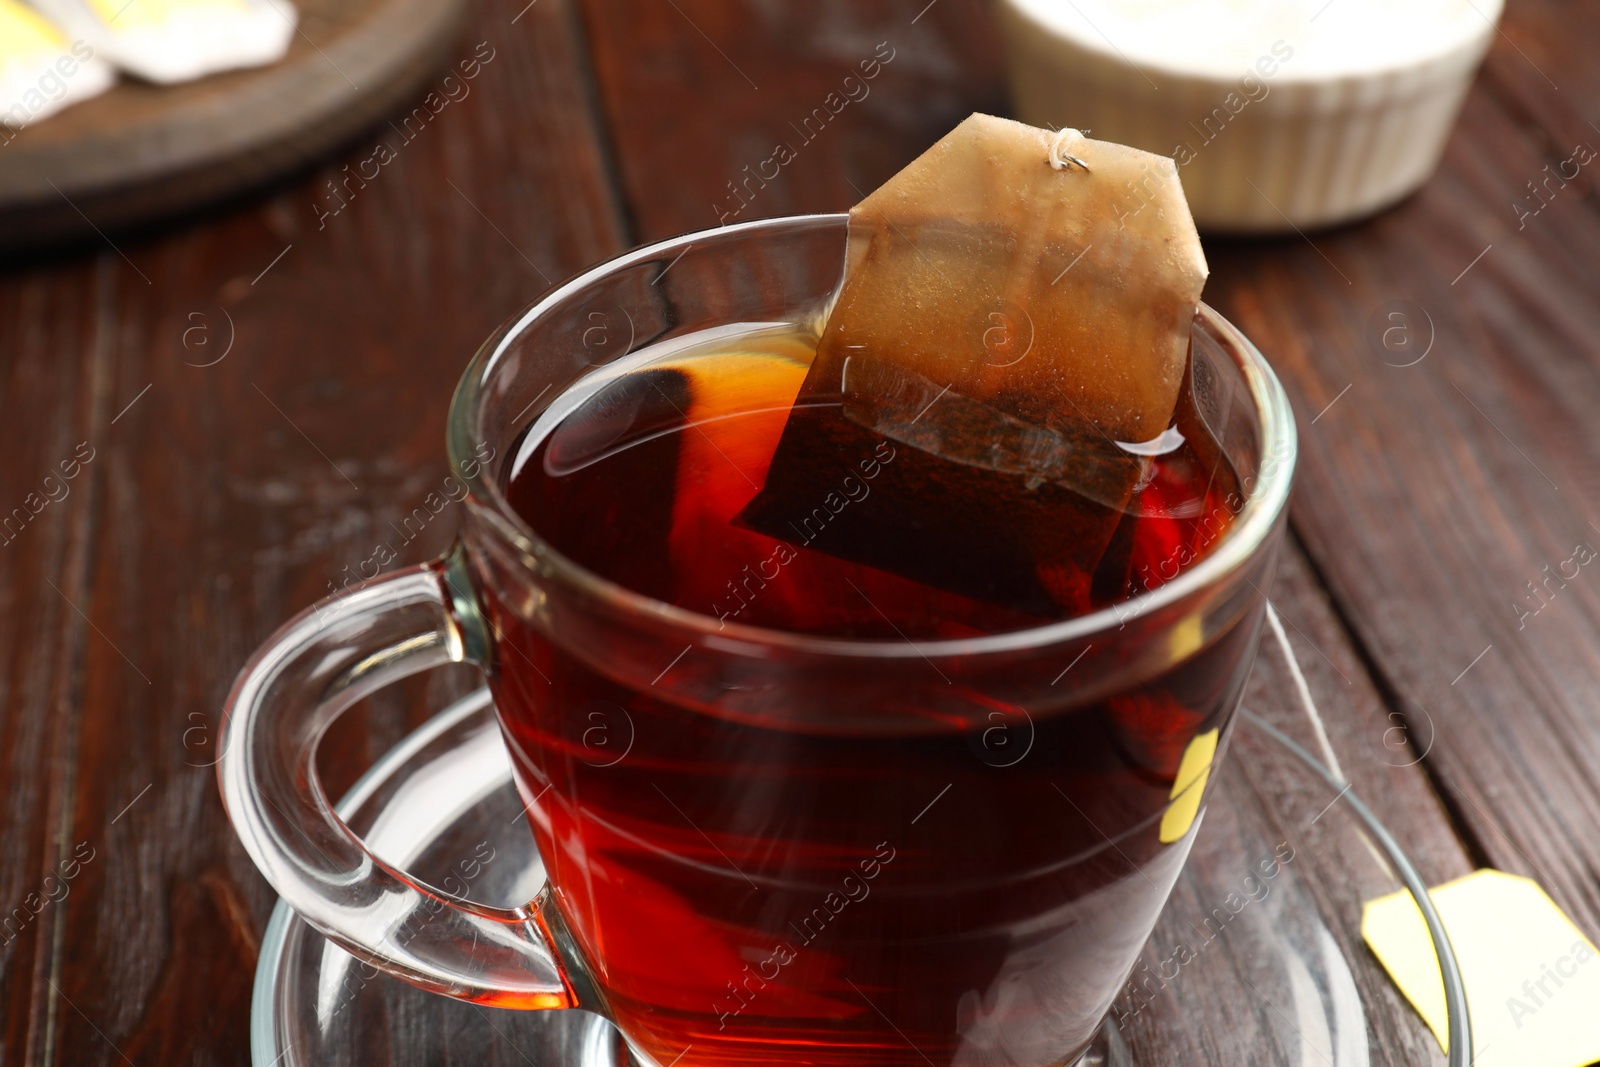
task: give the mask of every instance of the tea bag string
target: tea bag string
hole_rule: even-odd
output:
[[[1070,169],[1074,164],[1089,173],[1090,168],[1083,160],[1066,152],[1067,146],[1076,140],[1082,140],[1086,131],[1071,128],[1063,128],[1056,133],[1047,152],[1047,161],[1053,170]]]

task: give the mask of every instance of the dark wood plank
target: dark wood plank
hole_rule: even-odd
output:
[[[974,110],[995,110],[1004,106],[998,35],[986,4],[974,0],[835,0],[799,6],[744,1],[696,0],[640,4],[624,0],[583,0],[597,74],[638,239],[647,241],[737,220],[846,209]]]
[[[1488,90],[1520,119],[1526,135],[1543,142],[1544,160],[1552,165],[1568,157],[1579,142],[1600,150],[1600,131],[1595,130],[1593,102],[1600,97],[1600,74],[1587,48],[1600,30],[1600,13],[1587,5],[1570,5],[1557,0],[1531,0],[1508,5],[1495,46],[1487,60],[1482,74]],[[1584,178],[1562,195],[1593,196],[1594,183]],[[1539,202],[1524,184],[1510,192],[1534,208]],[[1528,174],[1524,181],[1540,179]]]
[[[0,519],[0,650],[0,687],[0,734],[5,740],[0,782],[5,802],[0,810],[0,981],[5,1056],[37,1062],[53,1009],[37,993],[56,968],[54,940],[68,912],[79,904],[82,876],[67,881],[58,865],[77,845],[73,800],[83,649],[92,632],[75,606],[85,603],[85,579],[96,493],[95,463],[103,463],[105,417],[99,414],[109,385],[109,340],[105,311],[115,291],[117,269],[110,255],[39,271],[0,288],[0,408],[10,416],[0,421],[0,438],[9,460],[0,471],[5,503]],[[80,444],[101,445],[95,453],[78,451]]]
[[[1600,398],[1600,312],[1593,299],[1600,273],[1589,250],[1600,237],[1600,216],[1580,188],[1569,188],[1522,228],[1512,204],[1548,160],[1555,134],[1528,124],[1526,111],[1503,99],[1493,76],[1473,91],[1441,172],[1416,198],[1371,223],[1301,240],[1213,248],[1210,299],[1258,342],[1286,378],[1301,417],[1303,466],[1295,503],[1295,524],[1415,733],[1437,736],[1427,758],[1474,845],[1493,865],[1537,877],[1591,933],[1600,928],[1600,893],[1592,877],[1600,858],[1600,714],[1591,681],[1600,667],[1600,592],[1590,567],[1569,562],[1577,545],[1600,547],[1594,496],[1600,452],[1591,414]],[[1410,326],[1419,353],[1434,336],[1427,358],[1410,367],[1392,366],[1413,357],[1383,349],[1382,332],[1388,326]],[[1497,72],[1522,62],[1503,39],[1491,64]]]
[[[465,362],[492,328],[558,278],[619,248],[622,238],[590,112],[577,21],[565,0],[530,7],[507,0],[479,6],[457,59],[480,62],[470,90],[409,139],[383,125],[309,177],[222,217],[48,268],[0,276],[8,505],[86,437],[99,449],[65,502],[52,505],[9,547],[5,724],[6,855],[0,887],[9,908],[81,840],[96,850],[66,898],[2,951],[8,1061],[24,1063],[245,1063],[249,997],[258,939],[273,897],[238,846],[221,809],[212,768],[217,712],[236,670],[264,636],[387,543],[402,563],[423,560],[449,543],[457,517],[441,512],[414,537],[398,527],[446,476],[442,439],[447,400]],[[349,762],[386,748],[428,709],[390,693],[345,736]],[[395,154],[375,179],[329,191],[382,142]],[[441,700],[456,679],[431,683]]]

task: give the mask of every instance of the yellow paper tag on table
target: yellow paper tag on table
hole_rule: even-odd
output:
[[[1482,870],[1429,891],[1448,934],[1464,980],[1470,1012],[1476,1067],[1585,1067],[1600,1060],[1600,954],[1536,882],[1498,871]],[[1364,907],[1362,937],[1444,1046],[1448,1044],[1444,989],[1436,956],[1422,914],[1409,892],[1403,891],[1371,901]]]

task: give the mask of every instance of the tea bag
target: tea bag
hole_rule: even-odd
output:
[[[1113,591],[1127,568],[1127,537],[1117,537],[1119,524],[1170,424],[1186,368],[1190,327],[1208,271],[1172,160],[1117,144],[975,114],[851,210],[844,282],[763,488],[741,516],[754,529],[931,584],[1049,617],[1089,609],[1096,583]],[[869,459],[876,468],[873,505],[832,511],[843,477],[864,477]],[[885,463],[880,442],[896,455]]]
[[[177,83],[224,70],[263,65],[284,57],[296,28],[297,12],[290,0],[28,0],[33,6],[75,36],[88,42],[97,53],[135,76],[161,84]]]

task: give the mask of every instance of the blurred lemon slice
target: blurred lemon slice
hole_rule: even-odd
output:
[[[15,131],[42,119],[71,104],[102,93],[114,81],[114,69],[97,58],[93,47],[83,40],[72,41],[45,18],[15,0],[0,0],[0,124]],[[15,135],[0,134],[0,144]]]
[[[278,60],[286,53],[297,24],[297,11],[289,0],[30,0],[33,6],[65,28],[71,34],[84,37],[103,56],[133,75],[161,84],[181,82],[223,70],[262,65]]]

